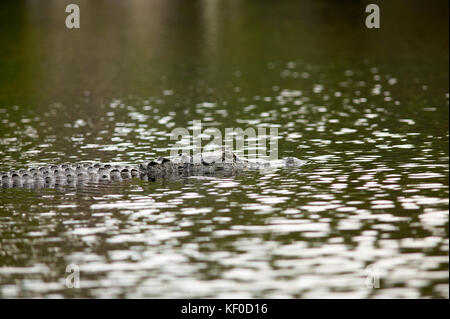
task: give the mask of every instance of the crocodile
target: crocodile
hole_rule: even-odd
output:
[[[241,171],[288,167],[300,167],[308,162],[294,157],[287,157],[280,160],[271,161],[263,160],[253,161],[239,157],[231,151],[223,150],[202,153],[191,156],[181,154],[173,157],[161,157],[133,165],[119,165],[84,162],[53,165],[0,172],[0,185],[4,188],[16,187],[31,188],[52,188],[58,186],[105,182],[135,178],[154,180],[158,178],[168,178],[198,175],[209,175],[216,174],[233,175]]]

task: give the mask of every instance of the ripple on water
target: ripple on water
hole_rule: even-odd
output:
[[[65,297],[75,294],[65,288],[65,265],[72,263],[80,266],[82,288],[75,297],[238,297],[381,298],[448,297],[448,125],[443,109],[448,109],[448,93],[444,99],[420,93],[413,99],[399,88],[405,78],[384,74],[381,67],[369,65],[361,68],[340,70],[338,78],[331,76],[335,71],[294,60],[288,63],[273,63],[264,70],[273,81],[266,87],[251,89],[234,81],[245,79],[246,71],[233,78],[226,93],[194,94],[197,100],[172,86],[163,88],[160,96],[131,99],[115,99],[100,109],[94,121],[88,116],[65,114],[69,107],[58,103],[38,116],[19,107],[0,109],[4,126],[0,143],[3,169],[52,162],[59,158],[70,160],[101,160],[134,163],[168,153],[171,149],[170,131],[175,127],[193,128],[195,118],[221,129],[229,127],[277,127],[280,134],[279,156],[294,156],[314,162],[305,169],[241,174],[231,177],[198,176],[179,180],[135,181],[104,185],[31,190],[1,189],[0,235],[2,239],[0,261],[0,296]],[[376,274],[380,279],[380,289],[368,288],[367,278]],[[177,105],[176,113],[167,105]]]

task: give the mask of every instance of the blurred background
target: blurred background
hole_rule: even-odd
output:
[[[30,103],[36,106],[40,103],[61,102],[79,106],[79,112],[86,112],[85,94],[89,95],[90,109],[119,96],[136,94],[145,95],[160,94],[163,89],[170,88],[187,97],[192,97],[192,87],[201,82],[205,90],[210,86],[220,89],[236,79],[235,72],[241,72],[254,87],[268,84],[267,62],[294,61],[340,66],[367,62],[381,66],[392,67],[409,75],[408,80],[413,81],[415,77],[441,84],[440,88],[446,88],[449,79],[445,70],[448,63],[448,1],[387,1],[379,3],[381,11],[381,29],[368,29],[364,26],[366,1],[243,1],[239,0],[149,1],[136,0],[124,1],[78,1],[81,13],[81,29],[69,29],[65,28],[65,8],[71,1],[1,1],[1,78],[0,93],[2,105]]]

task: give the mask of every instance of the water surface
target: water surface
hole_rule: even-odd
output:
[[[231,128],[278,127],[280,157],[293,156],[314,162],[305,168],[267,173],[249,172],[230,177],[195,177],[175,180],[137,181],[55,189],[0,189],[0,297],[136,297],[391,298],[448,298],[449,194],[448,2],[416,3],[397,1],[382,4],[382,29],[370,31],[363,26],[365,2],[287,1],[282,3],[247,1],[128,1],[124,4],[112,1],[80,2],[82,21],[79,31],[64,28],[64,1],[24,2],[20,4],[0,4],[0,101],[0,171],[61,162],[91,161],[134,163],[167,154],[172,143],[168,134],[176,127],[191,128],[194,120],[201,120],[204,127]],[[66,287],[66,266],[71,264],[80,266],[80,289]]]

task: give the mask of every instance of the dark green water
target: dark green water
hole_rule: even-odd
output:
[[[205,128],[279,127],[279,156],[295,156],[315,163],[301,170],[279,170],[270,174],[248,173],[228,178],[190,178],[177,181],[161,180],[150,182],[138,180],[82,188],[46,189],[0,189],[0,297],[243,297],[448,298],[449,200],[449,82],[448,1],[387,1],[381,5],[381,30],[365,29],[365,1],[125,1],[80,1],[81,29],[65,29],[65,5],[73,1],[52,1],[0,3],[0,171],[60,162],[91,160],[106,162],[133,163],[168,153],[170,131],[177,127],[191,128],[193,120],[201,120]],[[81,288],[66,287],[66,265],[79,265]],[[378,280],[378,289],[367,285]]]

